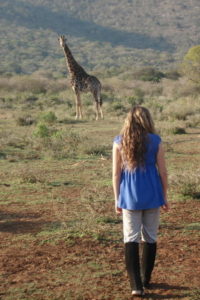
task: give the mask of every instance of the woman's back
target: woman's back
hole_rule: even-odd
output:
[[[146,151],[145,155],[144,166],[134,168],[133,170],[129,170],[126,166],[126,162],[124,160],[121,174],[120,185],[120,191],[119,195],[118,204],[120,208],[133,210],[138,209],[147,209],[159,207],[163,205],[164,201],[162,187],[156,164],[157,155],[161,139],[157,134],[148,133],[146,141]],[[122,136],[116,136],[114,141],[121,149]]]
[[[159,135],[151,133],[150,133],[148,134],[147,135],[146,150],[147,150],[145,154],[145,165],[148,164],[156,164],[156,157],[158,150],[159,144],[161,143],[161,139]],[[121,146],[122,138],[122,137],[123,136],[119,135],[114,138],[114,142],[119,145],[119,147]]]

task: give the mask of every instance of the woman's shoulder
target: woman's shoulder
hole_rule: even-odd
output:
[[[114,137],[113,142],[118,143],[116,144],[120,144],[122,139],[122,136],[120,135],[118,135]]]
[[[161,144],[162,139],[161,138],[158,134],[152,133],[147,134],[149,135],[150,139],[154,142],[159,144],[160,142]]]

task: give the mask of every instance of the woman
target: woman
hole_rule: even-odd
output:
[[[132,291],[132,295],[136,295],[140,296],[144,295],[144,288],[149,286],[151,275],[154,265],[156,254],[156,248],[157,232],[159,224],[159,220],[160,206],[168,211],[167,192],[167,173],[165,165],[164,152],[160,137],[155,132],[153,121],[149,112],[146,108],[139,106],[135,106],[128,114],[120,136],[115,137],[113,145],[113,186],[115,201],[115,209],[117,214],[123,214],[123,231],[125,247],[125,261]],[[139,244],[142,239],[143,249],[140,269],[139,252]]]

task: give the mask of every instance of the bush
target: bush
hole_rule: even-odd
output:
[[[175,127],[171,129],[171,132],[174,134],[186,134],[185,128],[181,127]]]
[[[199,198],[200,192],[199,194],[200,188],[200,181],[199,170],[195,170],[195,172],[189,172],[178,174],[177,174],[171,178],[170,179],[170,183],[171,187],[175,189],[176,191],[184,196],[188,196],[192,198]]]
[[[93,145],[89,147],[84,150],[84,153],[88,155],[100,156],[103,155],[101,156],[106,156],[107,152],[106,150],[106,146],[102,145]]]
[[[45,80],[37,79],[26,76],[22,76],[14,78],[13,78],[10,83],[13,89],[14,89],[20,92],[24,92],[26,91],[30,92],[34,94],[46,93],[47,89],[47,80]]]
[[[38,97],[32,96],[30,96],[26,98],[26,101],[29,102],[34,102],[38,100]]]
[[[198,113],[194,115],[192,115],[187,117],[186,124],[187,127],[195,127],[199,126],[200,122],[200,114]]]
[[[172,71],[169,71],[165,73],[165,77],[168,79],[174,80],[178,80],[181,76],[181,75],[178,71],[174,70],[170,70]]]
[[[21,176],[19,176],[20,180],[20,183],[29,183],[29,184],[44,183],[45,181],[45,177],[40,173],[32,171],[34,170],[25,169],[21,171],[19,175]]]
[[[139,80],[146,81],[158,82],[163,78],[165,77],[165,74],[153,68],[144,68],[134,73],[134,78]]]
[[[184,74],[191,80],[197,84],[200,85],[200,45],[196,45],[188,50],[188,51],[184,57],[184,59],[182,65],[182,69]]]
[[[132,106],[139,105],[143,103],[144,101],[144,95],[145,95],[144,91],[143,91],[139,88],[135,88],[134,91],[134,95],[127,98],[127,102]]]
[[[51,151],[51,156],[55,158],[60,159],[69,157],[73,157],[77,154],[80,143],[81,145],[82,139],[77,133],[76,133],[70,130],[66,132],[64,132],[58,131],[53,134],[49,142],[49,147]]]
[[[132,106],[139,105],[143,103],[143,100],[138,98],[134,96],[131,96],[127,98],[128,105],[129,104]]]
[[[122,112],[126,111],[126,109],[124,105],[122,103],[118,102],[113,102],[111,105],[111,110],[114,111],[122,111]]]
[[[101,95],[102,101],[102,103],[108,102],[112,103],[114,100],[114,96],[111,94],[102,93]]]
[[[34,136],[38,138],[34,140],[34,149],[37,149],[43,156],[53,158],[60,159],[69,157],[73,157],[78,152],[79,144],[82,143],[82,138],[77,134],[70,129],[66,132],[61,131],[57,130],[54,128],[49,128],[44,124],[40,123],[34,132]]]
[[[43,113],[40,117],[41,120],[48,123],[53,123],[57,121],[57,118],[54,112],[50,111],[46,113]]]
[[[163,117],[167,118],[165,119],[179,120],[183,120],[183,121],[187,120],[188,117],[199,113],[200,111],[199,99],[197,98],[187,97],[189,98],[182,98],[178,99],[175,101],[171,101],[171,102],[167,104],[163,110]]]
[[[31,117],[33,116],[28,115],[27,116],[19,117],[16,122],[17,122],[17,125],[22,126],[29,126],[35,123],[35,120]]]
[[[66,143],[70,149],[70,151],[75,152],[76,152],[78,147],[82,140],[80,136],[76,133],[72,131],[69,131],[66,136]]]
[[[34,134],[36,137],[45,138],[50,136],[51,134],[50,135],[50,130],[45,124],[41,123],[39,123],[36,128],[34,132]]]
[[[174,122],[164,121],[158,121],[156,124],[156,126],[158,129],[159,134],[163,135],[178,134],[186,134],[185,125],[183,122],[179,121]]]
[[[6,153],[0,150],[0,159],[6,159],[7,156]]]
[[[194,182],[185,182],[181,187],[180,192],[181,190],[181,193],[185,196],[191,196],[193,197],[197,191],[196,183]]]

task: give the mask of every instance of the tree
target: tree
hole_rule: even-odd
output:
[[[189,79],[198,84],[200,84],[200,44],[189,49],[185,56],[184,57],[182,67],[183,72]]]
[[[158,82],[163,78],[165,77],[165,74],[151,67],[146,67],[142,69],[135,72],[134,74],[134,78],[140,80],[145,81],[149,81]]]

